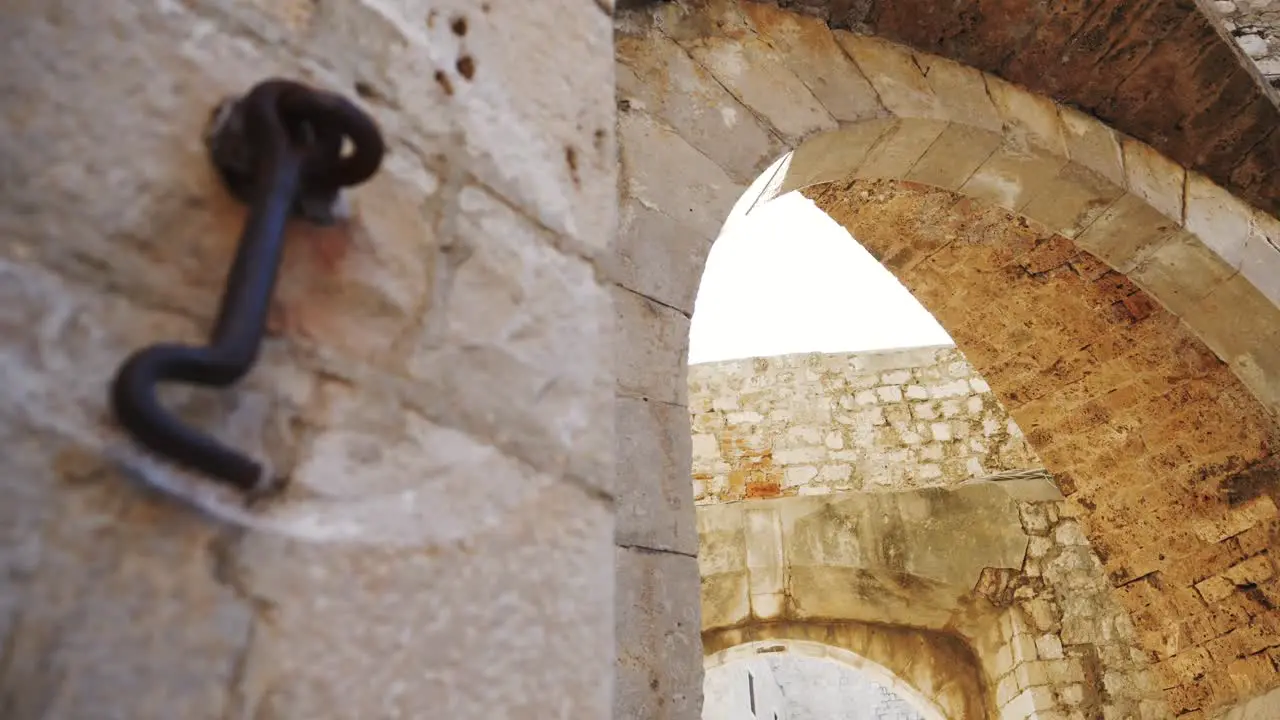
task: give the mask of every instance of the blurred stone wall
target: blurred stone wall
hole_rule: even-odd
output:
[[[611,303],[595,267],[616,232],[611,14],[592,2],[287,0],[16,0],[0,5],[3,129],[0,133],[0,665],[0,717],[15,720],[221,720],[225,718],[606,717],[613,713],[614,591]],[[165,403],[193,421],[266,457],[293,482],[278,504],[222,522],[142,490],[130,476],[172,486],[201,480],[149,464],[120,436],[106,409],[108,380],[129,352],[153,342],[200,342],[211,326],[245,213],[214,177],[200,137],[214,104],[277,74],[342,92],[376,115],[390,148],[381,172],[351,194],[351,219],[334,229],[292,228],[263,359],[240,388],[221,392],[165,391]]]

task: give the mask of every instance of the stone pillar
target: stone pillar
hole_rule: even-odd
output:
[[[611,20],[598,4],[576,0],[382,0],[12,0],[0,6],[0,130],[0,717],[205,720],[235,718],[604,718],[612,714],[615,603],[611,297],[596,279],[598,259],[614,237],[616,198]],[[194,422],[265,455],[293,480],[285,496],[271,508],[220,521],[145,489],[148,483],[191,483],[194,478],[147,461],[118,434],[105,407],[108,379],[129,351],[159,341],[199,341],[210,328],[244,212],[214,178],[199,137],[213,104],[275,74],[346,93],[378,118],[390,146],[382,171],[352,194],[350,220],[331,230],[292,227],[264,356],[247,381],[231,392],[166,392],[166,403]]]
[[[697,207],[686,214],[659,211],[672,178],[707,173],[710,162],[642,112],[622,112],[619,118],[622,209],[618,235],[616,285],[613,290],[617,326],[616,420],[618,443],[618,686],[615,720],[697,720],[701,717],[703,665],[698,544],[691,480],[691,442],[686,373],[690,318],[701,270],[711,243],[742,188],[732,183],[711,202],[685,198]],[[633,72],[623,64],[621,73]]]

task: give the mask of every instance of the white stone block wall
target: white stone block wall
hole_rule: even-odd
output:
[[[884,490],[951,485],[998,472],[1029,469],[1041,465],[1014,421],[1007,415],[987,385],[954,347],[930,347],[904,350],[829,354],[802,354],[691,365],[689,385],[695,499],[700,503],[791,494],[812,494],[852,490]]]
[[[1150,658],[1140,650],[1136,631],[1126,609],[1115,600],[1101,561],[1088,543],[1069,504],[1059,501],[1019,503],[1022,525],[1030,538],[1022,571],[986,588],[990,599],[1003,609],[998,622],[973,642],[994,689],[993,698],[999,711],[999,720],[1086,720],[1099,717],[1162,720],[1171,716]]]

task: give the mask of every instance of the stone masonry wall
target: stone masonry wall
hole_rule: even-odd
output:
[[[621,326],[647,328],[619,344],[620,381],[670,418],[688,414],[684,374],[656,370],[680,363],[705,252],[742,190],[773,160],[793,149],[778,189],[802,188],[905,283],[962,345],[1084,513],[1083,524],[1117,587],[1150,575],[1152,593],[1142,599],[1162,609],[1187,589],[1184,566],[1220,576],[1243,559],[1212,546],[1277,517],[1273,481],[1263,481],[1275,450],[1278,307],[1274,217],[1245,203],[1274,212],[1276,140],[1277,106],[1193,2],[1112,3],[1114,11],[1071,4],[1005,3],[1017,20],[973,2],[960,15],[931,2],[853,3],[870,14],[870,33],[912,45],[917,51],[752,3],[678,3],[620,19],[617,39],[622,216],[619,263],[635,293],[617,304]],[[1226,666],[1180,665],[1180,713],[1206,713],[1266,689],[1266,681],[1237,689]],[[1245,594],[1274,593],[1276,578],[1254,588],[1242,577],[1231,596],[1212,604],[1237,606],[1239,622],[1276,613]],[[683,470],[649,509],[680,508],[688,471],[666,458],[664,467]],[[630,444],[683,454],[683,433],[668,427],[657,441]],[[1179,605],[1207,622],[1213,607],[1184,604]],[[849,3],[822,0],[802,5],[849,9]],[[1252,653],[1259,677],[1268,656]],[[925,51],[940,52],[967,65],[955,65]]]
[[[1046,719],[1081,720],[1163,720],[1172,716],[1149,657],[1139,647],[1137,634],[1126,610],[1114,598],[1101,561],[1089,545],[1068,503],[1057,501],[1020,502],[1022,524],[1030,539],[1021,573],[991,573],[977,589],[1002,611],[997,624],[974,639],[980,660],[993,683],[1000,720]]]
[[[692,365],[689,376],[694,434],[693,480],[698,503],[706,504],[779,495],[889,490],[923,486],[954,486],[976,476],[1039,467],[1039,461],[986,385],[955,348],[921,348],[882,352],[795,355]],[[1061,499],[1036,496],[1018,502],[1022,528],[1029,539],[1021,570],[987,570],[975,590],[995,607],[991,620],[973,620],[965,629],[991,686],[1000,720],[1161,720],[1172,717],[1150,655],[1143,652],[1127,609],[1116,599],[1102,561],[1090,546],[1076,516],[1080,508]]]
[[[693,471],[695,500],[700,503],[845,490],[871,490],[953,485],[971,478],[1041,465],[1020,431],[958,351],[950,346],[855,354],[804,354],[693,365],[689,371],[689,392],[693,434]]]
[[[829,660],[810,658],[793,654],[769,654],[764,659],[772,669],[774,678],[786,698],[786,717],[778,720],[925,720],[917,710],[891,688],[877,682],[871,677],[854,669]],[[762,720],[769,720],[768,715],[761,715]]]
[[[1275,0],[1215,0],[1208,3],[1218,15],[1224,27],[1248,57],[1252,59],[1265,79],[1275,87],[1280,87],[1280,3]]]
[[[616,568],[639,565],[614,556],[612,303],[594,264],[616,234],[616,154],[611,14],[593,2],[504,0],[181,0],[8,1],[0,4],[0,555],[0,718],[223,720],[227,718],[607,718],[613,709]],[[222,523],[140,486],[213,484],[144,456],[121,434],[106,405],[111,377],[130,352],[154,343],[203,343],[213,323],[246,214],[211,169],[201,138],[213,106],[271,76],[295,79],[346,95],[377,117],[389,149],[380,172],[349,195],[350,218],[325,230],[292,223],[262,360],[238,387],[218,391],[165,386],[162,401],[182,417],[268,460],[291,481],[285,494]]]

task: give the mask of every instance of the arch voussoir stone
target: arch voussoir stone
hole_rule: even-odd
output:
[[[759,180],[738,206],[751,207],[793,190],[805,190],[825,209],[884,205],[838,218],[940,318],[1024,428],[1079,510],[1179,712],[1217,707],[1267,688],[1256,683],[1236,686],[1222,663],[1205,676],[1184,659],[1205,650],[1159,623],[1172,606],[1192,624],[1228,614],[1272,617],[1242,591],[1216,592],[1237,565],[1269,552],[1279,515],[1273,467],[1280,396],[1280,222],[1136,139],[1140,128],[1109,127],[1093,117],[971,67],[879,39],[846,32],[772,6],[725,0],[660,7],[623,17],[618,25],[624,223],[619,246],[623,282],[618,311],[620,394],[683,404],[684,341],[699,266],[735,197],[765,165],[786,152],[771,177]],[[1019,286],[996,307],[985,306],[1004,279]],[[1048,421],[1053,402],[1075,414]],[[1274,574],[1266,576],[1267,592],[1280,596]],[[1131,545],[1112,530],[1133,526]],[[1154,588],[1141,595],[1125,590],[1136,582]],[[1002,240],[980,248],[983,233]],[[1062,347],[1036,340],[1064,338]]]
[[[1084,115],[1000,80],[941,58],[929,58],[886,41],[836,31],[841,44],[865,75],[894,119],[865,121],[812,137],[793,152],[776,195],[844,178],[894,179],[936,186],[1023,214],[1079,244],[1130,278],[1185,322],[1274,413],[1280,377],[1269,374],[1280,354],[1272,340],[1280,319],[1280,220],[1243,202],[1203,176],[1176,165],[1147,146]],[[1210,319],[1228,305],[1242,310]]]

